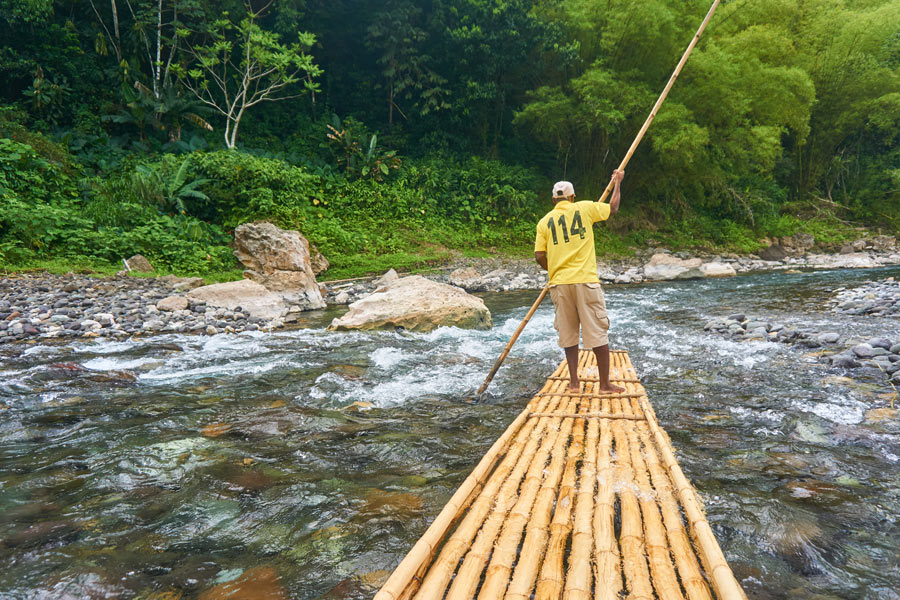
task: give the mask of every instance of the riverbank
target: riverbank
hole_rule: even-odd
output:
[[[894,239],[883,236],[889,240],[882,247],[858,245],[859,251],[851,245],[846,246],[838,253],[809,252],[791,247],[777,246],[778,250],[751,255],[675,252],[657,248],[647,248],[636,251],[634,257],[598,261],[598,275],[605,284],[636,284],[677,279],[695,279],[772,271],[815,270],[854,268],[875,268],[900,264],[900,251]],[[433,280],[459,286],[471,293],[540,290],[546,283],[546,275],[531,258],[465,258],[454,260],[451,264],[422,274]],[[380,284],[381,275],[342,281],[327,281],[322,284],[327,302],[331,304],[349,304],[373,292]]]
[[[98,277],[71,273],[60,275],[41,272],[27,272],[0,279],[0,344],[38,339],[106,338],[118,339],[167,333],[182,333],[204,335],[278,329],[286,326],[282,319],[264,319],[252,316],[238,306],[233,309],[216,308],[188,297],[185,292],[204,283],[202,278],[155,277],[133,277],[123,273],[110,277]],[[900,254],[894,245],[885,250],[871,248],[837,254],[809,254],[786,255],[778,260],[766,260],[757,255],[748,256],[676,253],[650,248],[640,251],[632,258],[598,262],[598,275],[607,285],[625,285],[675,279],[699,278],[772,271],[776,272],[852,268],[871,268],[900,264]],[[546,275],[532,260],[505,258],[466,258],[421,274],[429,279],[458,286],[472,293],[538,290],[546,284]],[[385,282],[385,275],[343,281],[327,281],[319,284],[326,302],[332,305],[347,305],[368,295]],[[847,293],[840,299],[845,304],[854,301]],[[857,301],[862,307],[867,300]]]

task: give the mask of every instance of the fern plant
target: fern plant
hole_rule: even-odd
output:
[[[132,179],[132,188],[136,197],[149,204],[156,204],[165,212],[174,212],[184,215],[188,212],[187,203],[191,200],[197,200],[206,201],[210,199],[199,188],[212,180],[204,178],[188,180],[190,162],[190,158],[185,157],[170,178],[165,176],[162,168],[150,165],[138,165]]]

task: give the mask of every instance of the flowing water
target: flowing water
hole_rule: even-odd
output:
[[[305,328],[271,335],[167,336],[123,342],[89,342],[0,347],[0,598],[195,598],[214,585],[244,576],[266,579],[249,587],[260,594],[280,585],[290,598],[366,598],[411,547],[466,475],[562,358],[553,334],[550,301],[540,309],[501,370],[486,401],[472,406],[463,401],[478,385],[535,296],[527,293],[487,296],[497,326],[487,333],[446,328],[430,333],[328,333],[322,328],[336,313],[311,314]],[[900,422],[867,422],[865,411],[884,404],[884,377],[874,373],[851,385],[801,350],[770,342],[736,343],[703,331],[705,321],[737,312],[816,330],[900,338],[898,320],[839,316],[822,309],[832,289],[900,273],[896,270],[775,274],[608,289],[613,345],[628,349],[687,474],[704,499],[708,515],[728,559],[751,598],[900,599]]]

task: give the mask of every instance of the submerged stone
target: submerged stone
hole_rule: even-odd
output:
[[[246,571],[237,579],[220,584],[203,592],[199,596],[199,600],[287,600],[288,596],[285,590],[281,585],[277,571],[273,568],[263,566]]]

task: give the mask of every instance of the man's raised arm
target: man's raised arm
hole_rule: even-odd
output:
[[[620,203],[621,195],[620,185],[622,180],[624,177],[624,170],[618,170],[618,169],[613,172],[614,188],[609,202],[610,208],[610,217],[618,212]]]

